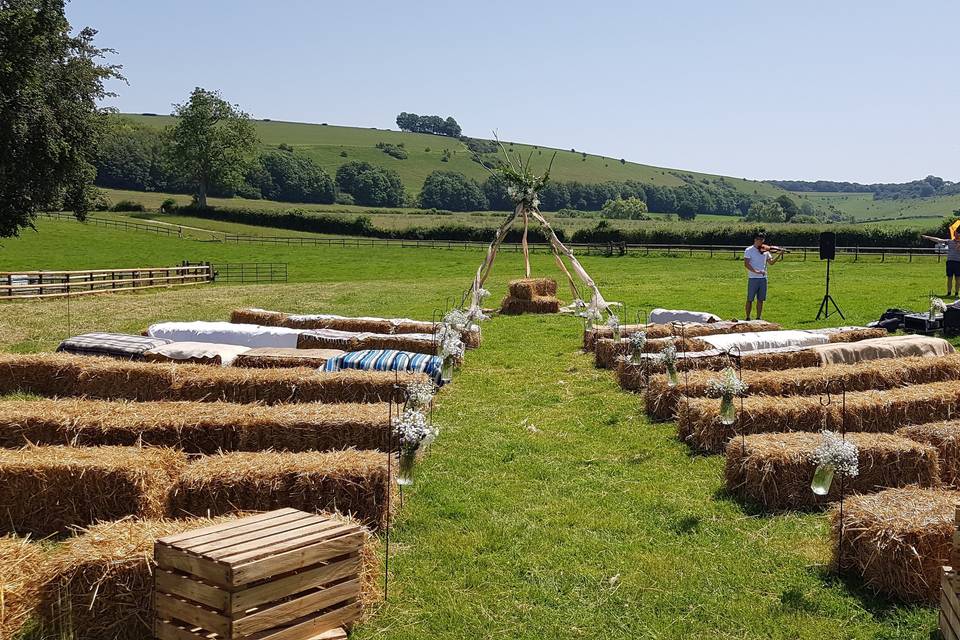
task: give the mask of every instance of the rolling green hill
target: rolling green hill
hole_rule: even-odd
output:
[[[960,195],[941,196],[925,198],[909,198],[894,200],[890,199],[874,200],[872,193],[855,193],[793,192],[792,197],[799,201],[806,199],[818,206],[832,205],[851,216],[858,222],[882,223],[886,225],[921,227],[928,227],[960,208]]]
[[[455,138],[390,130],[257,120],[253,123],[264,147],[276,147],[282,143],[290,145],[313,159],[332,175],[340,165],[352,160],[361,160],[390,167],[400,175],[408,192],[418,193],[427,175],[436,170],[457,171],[482,182],[489,174],[481,165],[471,159],[471,153]],[[765,195],[775,197],[786,192],[778,187],[764,182],[656,167],[588,153],[584,157],[583,152],[505,143],[506,148],[527,157],[532,151],[535,160],[545,167],[554,153],[558,151],[551,176],[558,181],[578,181],[586,183],[632,180],[663,186],[679,186],[683,184],[682,175],[711,182],[722,180],[744,193]],[[147,126],[164,127],[174,123],[174,117],[124,114],[123,118]],[[379,142],[402,145],[410,157],[404,160],[393,158],[376,147]],[[448,162],[441,161],[444,150],[449,150],[451,155]]]

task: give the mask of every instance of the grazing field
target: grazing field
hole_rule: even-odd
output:
[[[398,172],[408,191],[418,193],[427,175],[436,170],[455,171],[482,181],[490,175],[482,166],[471,160],[471,154],[456,138],[380,129],[258,120],[253,123],[264,147],[275,147],[282,143],[291,145],[313,159],[332,175],[340,165],[353,160],[361,160],[386,166]],[[557,150],[547,147],[505,143],[507,150],[527,156],[532,153],[535,160],[545,165],[556,150],[557,155],[552,174],[555,180],[592,183],[616,180],[636,180],[655,185],[678,186],[684,182],[673,173],[688,175],[698,179],[716,180],[718,176],[682,170],[662,168],[592,154],[587,150]],[[725,181],[744,192],[775,196],[786,192],[779,188],[764,182],[725,177]],[[121,117],[147,126],[164,127],[175,121],[171,116],[149,116],[126,114]],[[375,146],[379,142],[397,145],[402,144],[409,157],[401,160],[388,156]],[[440,159],[446,149],[451,153],[446,163]],[[492,137],[488,131],[482,137]]]
[[[807,192],[792,194],[799,201],[806,199],[816,205],[832,205],[851,216],[857,221],[868,221],[872,224],[901,227],[926,228],[933,226],[942,219],[960,208],[960,195],[896,200],[874,200],[871,193],[836,193]]]
[[[723,492],[723,458],[695,456],[677,440],[674,423],[648,424],[639,396],[621,392],[612,373],[595,369],[591,355],[580,354],[580,323],[571,317],[499,317],[484,325],[484,347],[471,352],[454,385],[441,394],[436,416],[442,433],[421,466],[393,530],[389,602],[352,633],[358,640],[433,638],[774,638],[927,639],[937,625],[933,608],[897,605],[868,596],[857,584],[836,579],[827,568],[831,553],[827,518],[821,514],[760,515],[747,511]],[[482,256],[481,251],[386,248],[293,248],[228,245],[40,220],[38,230],[2,243],[0,270],[165,265],[185,260],[289,262],[291,284],[208,287],[0,305],[0,350],[49,351],[66,335],[96,330],[135,332],[158,320],[225,319],[233,308],[253,306],[284,310],[426,317],[468,285]],[[729,258],[586,258],[583,263],[608,298],[626,300],[629,311],[655,306],[704,308],[727,318],[742,315],[743,265]],[[942,264],[927,260],[910,263],[836,263],[831,290],[852,323],[866,322],[891,306],[926,308],[929,291],[942,289]],[[827,326],[813,321],[823,287],[823,263],[788,260],[772,267],[767,319],[792,327]],[[522,273],[520,256],[507,252],[498,259],[489,285],[494,303],[505,294],[507,281]],[[534,275],[557,275],[551,258],[533,255]],[[570,300],[561,282],[559,297]]]

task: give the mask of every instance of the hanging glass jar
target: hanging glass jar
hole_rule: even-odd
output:
[[[820,496],[827,495],[830,489],[835,473],[835,467],[828,464],[826,465],[819,465],[816,469],[810,486],[813,493]]]
[[[643,351],[636,349],[632,349],[630,357],[630,363],[636,365],[642,364],[643,356]]]
[[[724,393],[721,398],[720,417],[721,424],[729,426],[734,424],[736,420],[736,410],[733,395]]]
[[[413,474],[416,461],[417,452],[420,446],[411,448],[407,447],[401,448],[399,459],[399,466],[396,478],[397,484],[403,486],[408,486],[413,484]]]
[[[669,361],[665,363],[668,379],[668,387],[676,387],[679,383],[677,370],[675,362]]]
[[[619,324],[613,324],[612,327],[612,337],[615,343],[621,341],[621,330]]]
[[[451,356],[445,356],[442,363],[441,374],[441,383],[446,384],[452,381],[454,369],[454,358]]]

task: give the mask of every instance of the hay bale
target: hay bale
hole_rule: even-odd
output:
[[[895,434],[915,441],[933,446],[937,449],[942,482],[946,487],[960,488],[960,421],[954,420],[907,426],[897,430]]]
[[[314,402],[329,403],[386,402],[390,400],[402,401],[404,393],[402,387],[412,381],[428,381],[425,374],[349,370],[327,373],[304,368],[255,369],[243,368],[213,368],[196,366],[191,368],[188,375],[178,375],[172,397],[179,400],[213,402],[257,403],[270,404]]]
[[[960,379],[960,354],[936,358],[922,357],[867,361],[851,364],[761,372],[751,371],[743,373],[743,379],[749,386],[749,395],[791,396],[820,394],[844,388],[848,391],[881,390],[902,386]],[[670,387],[666,375],[652,375],[646,389],[646,408],[650,415],[660,420],[670,419],[683,396],[698,397],[708,396],[709,382],[719,375],[714,371],[692,370],[682,375],[679,386]]]
[[[541,314],[549,314],[558,313],[562,303],[555,297],[543,296],[536,296],[531,300],[518,298],[511,296],[506,296],[501,303],[500,313],[504,315]]]
[[[219,515],[242,511],[264,511],[282,508],[294,508],[310,512],[325,510],[351,515],[371,527],[380,528],[386,525],[390,516],[387,510],[387,498],[391,483],[387,473],[387,453],[346,449],[340,451],[300,453],[229,453],[201,458],[188,466],[178,479],[171,497],[172,514],[177,516],[194,515]]]
[[[359,333],[345,341],[342,337],[329,336],[321,332],[307,332],[300,334],[297,343],[297,349],[329,349],[342,348],[348,351],[354,351],[380,349],[396,350],[437,355],[439,344],[434,334],[389,334]]]
[[[50,556],[40,544],[30,542],[26,538],[9,537],[0,537],[0,638],[10,639],[21,631],[39,604],[39,588],[49,568]]]
[[[816,468],[808,458],[821,441],[820,434],[808,432],[762,434],[731,438],[726,448],[725,478],[727,491],[744,501],[758,506],[767,511],[821,508],[839,499],[841,482],[837,477],[826,496],[817,496],[809,487]],[[914,485],[925,487],[939,487],[940,479],[937,450],[933,447],[891,434],[865,433],[850,433],[845,437],[859,448],[859,475],[843,481],[846,493],[873,493],[887,488]]]
[[[885,337],[889,335],[885,329],[879,328],[867,328],[863,327],[850,329],[840,330],[828,333],[829,343],[856,342],[869,339],[873,339]]]
[[[630,355],[632,350],[628,338],[621,338],[618,342],[610,338],[601,338],[596,341],[594,350],[595,368],[615,368],[619,359]],[[695,352],[704,350],[708,345],[696,339],[682,339],[678,337],[666,337],[664,338],[648,339],[644,347],[643,353],[655,354],[672,344],[680,352]]]
[[[634,364],[629,359],[623,358],[617,359],[616,376],[619,384],[622,389],[628,391],[637,392],[643,389],[647,385],[648,371],[642,364]]]
[[[557,292],[557,284],[555,280],[547,278],[524,278],[520,279],[512,280],[508,283],[509,296],[524,300],[532,300],[536,297],[555,297]]]
[[[690,338],[731,333],[774,331],[781,330],[781,325],[762,321],[724,321],[712,323],[686,323],[682,325],[666,324],[625,324],[620,327],[622,337],[628,337],[635,332],[644,331],[648,339],[663,338],[678,335],[682,332],[685,337]],[[612,338],[612,328],[607,326],[598,326],[584,330],[584,351],[593,351],[595,340],[599,338]]]
[[[114,447],[80,448],[57,446],[32,446],[18,450],[0,449],[0,532],[45,536],[66,533],[70,528],[86,526],[101,521],[118,519],[130,516],[141,518],[160,517],[166,512],[168,491],[185,464],[185,455],[172,449],[158,448]]]
[[[154,543],[159,538],[222,523],[235,517],[223,517],[212,519],[125,521],[101,524],[90,528],[81,535],[68,540],[53,562],[48,577],[40,587],[41,605],[38,610],[43,628],[55,637],[69,637],[73,640],[141,640],[152,637],[154,572],[156,565],[153,558]],[[380,588],[382,580],[377,550],[379,544],[374,536],[368,536],[361,551],[362,562],[360,599],[368,615],[372,606],[383,598]]]
[[[770,371],[821,366],[821,361],[817,353],[809,349],[797,349],[791,348],[787,350],[778,349],[773,352],[750,352],[743,354],[740,365],[744,371]],[[624,389],[633,391],[643,389],[646,385],[647,376],[665,373],[665,367],[657,358],[655,354],[645,354],[640,363],[634,363],[621,359],[617,362],[618,376]],[[727,367],[736,366],[736,360],[728,354],[714,350],[704,352],[678,352],[677,371],[691,371],[700,370],[719,371]]]
[[[92,360],[110,360],[106,358],[89,357],[58,353],[30,354],[21,355],[0,353],[0,394],[7,394],[20,391],[54,397],[76,395],[76,385],[81,364]]]
[[[186,402],[153,402],[137,403],[66,399],[60,400],[17,401],[0,402],[0,447],[14,448],[30,444],[84,446],[159,446],[179,449],[191,454],[212,454],[221,451],[259,451],[263,450],[300,451],[355,448],[388,450],[391,445],[388,404],[382,403],[318,405],[308,403],[267,406],[252,404]]]
[[[232,366],[250,368],[284,368],[297,367],[322,368],[328,360],[343,355],[345,351],[337,349],[307,349],[285,348],[254,348],[238,356]]]
[[[285,326],[284,323],[288,316],[286,313],[255,308],[245,308],[231,311],[230,322],[234,324],[248,324],[264,326]]]
[[[719,423],[719,410],[720,400],[711,398],[686,399],[677,406],[677,425],[680,438],[697,450],[708,453],[721,453],[727,440],[734,434],[745,434],[796,431],[819,432],[822,428],[839,431],[844,424],[847,432],[882,432],[891,433],[903,425],[948,419],[960,406],[960,382],[951,381],[904,387],[881,391],[875,390],[847,393],[845,417],[841,409],[841,397],[835,394],[828,406],[821,405],[821,396],[761,396],[744,398],[742,404],[737,400],[737,419],[734,425],[726,426]]]
[[[874,494],[858,496],[845,500],[842,522],[838,507],[831,512],[831,539],[834,556],[833,561],[841,574],[856,576],[871,591],[896,600],[934,604],[939,600],[940,567],[950,563],[953,537],[956,531],[955,514],[960,495],[958,491],[914,488],[894,488]],[[839,547],[841,524],[843,532],[842,543]]]

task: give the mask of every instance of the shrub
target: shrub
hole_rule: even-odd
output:
[[[354,205],[355,201],[352,195],[348,193],[344,192],[338,192],[335,197],[335,203],[342,205]]]
[[[146,210],[143,204],[130,200],[122,200],[110,207],[110,211],[117,212],[142,212]]]
[[[171,198],[164,199],[159,208],[160,213],[170,213],[177,208],[177,204],[175,199]]]
[[[420,196],[421,207],[445,209],[455,211],[470,211],[487,209],[489,205],[483,190],[476,182],[457,172],[433,171],[425,180]]]
[[[340,152],[340,157],[348,157],[348,154],[346,150]]]

